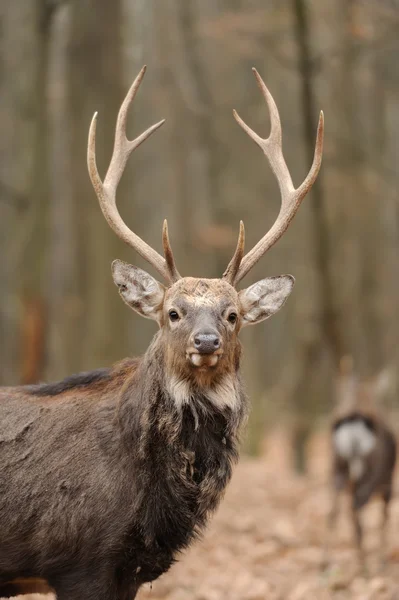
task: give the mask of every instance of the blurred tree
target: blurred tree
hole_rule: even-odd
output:
[[[104,220],[87,173],[86,149],[89,125],[94,112],[98,109],[97,160],[100,172],[104,178],[111,154],[117,113],[125,92],[122,75],[121,4],[116,0],[111,3],[106,0],[84,0],[78,3],[70,3],[65,20],[65,74],[64,99],[59,108],[63,113],[55,133],[63,138],[66,155],[58,159],[67,163],[60,167],[66,182],[66,190],[54,194],[53,243],[50,296],[54,345],[58,345],[58,360],[52,364],[50,359],[48,370],[52,377],[65,375],[74,371],[109,364],[127,353],[126,316],[113,284],[110,272],[110,262],[116,256],[121,244]],[[118,204],[123,206],[122,193],[118,190]]]
[[[2,289],[1,310],[2,339],[8,342],[2,346],[1,366],[2,372],[1,377],[2,383],[15,383],[22,379],[26,383],[36,380],[41,376],[44,363],[45,333],[46,325],[44,287],[47,246],[49,193],[48,188],[47,153],[47,80],[48,46],[51,9],[45,0],[17,0],[9,5],[4,3],[0,7],[2,52],[1,89],[1,114],[2,123],[0,191],[2,263],[0,268]]]

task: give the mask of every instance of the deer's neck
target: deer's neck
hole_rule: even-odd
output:
[[[167,569],[176,552],[187,545],[205,523],[209,515],[217,506],[231,476],[232,466],[238,456],[238,444],[240,428],[246,413],[246,400],[238,376],[217,383],[210,389],[200,389],[189,381],[179,381],[170,377],[164,367],[161,345],[154,344],[143,358],[131,383],[125,386],[121,401],[119,421],[124,428],[125,438],[130,445],[129,453],[135,471],[140,473],[140,484],[135,491],[137,513],[135,518],[140,525],[140,531],[132,530],[132,536],[142,538],[143,554],[156,555],[159,564],[165,563]],[[143,565],[143,578],[146,570]]]
[[[225,420],[229,431],[238,430],[247,412],[247,403],[238,367],[232,371],[224,370],[204,385],[197,381],[194,374],[171,371],[166,361],[164,349],[159,337],[156,336],[140,363],[130,383],[127,384],[122,392],[121,409],[126,413],[123,422],[129,423],[128,413],[133,414],[133,426],[141,438],[144,429],[148,428],[150,423],[154,426],[155,419],[161,427],[168,421],[175,432],[184,427],[184,413],[191,412],[196,428],[209,422],[209,416],[219,416]],[[130,410],[134,404],[134,411]]]

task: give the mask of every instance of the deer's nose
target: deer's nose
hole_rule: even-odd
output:
[[[220,348],[220,339],[218,335],[214,333],[199,333],[194,336],[194,345],[197,351],[201,354],[211,354]]]

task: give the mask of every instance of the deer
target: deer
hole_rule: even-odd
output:
[[[396,436],[384,419],[378,406],[378,399],[385,393],[388,381],[387,372],[383,371],[375,377],[367,380],[359,380],[353,371],[353,358],[345,355],[340,361],[337,385],[337,404],[331,425],[331,477],[332,499],[331,506],[327,521],[328,533],[322,565],[325,569],[331,562],[329,545],[336,527],[339,510],[340,497],[344,491],[349,495],[351,519],[360,569],[366,576],[368,572],[363,541],[363,528],[359,514],[374,496],[381,499],[382,511],[380,526],[379,566],[382,570],[386,564],[387,529],[390,503],[392,497],[394,472],[396,460]]]
[[[158,330],[142,357],[125,359],[111,367],[74,375],[59,382],[0,388],[0,597],[53,590],[59,600],[133,600],[141,586],[163,575],[202,531],[221,500],[238,457],[240,434],[248,412],[248,403],[240,372],[241,345],[238,336],[241,329],[268,319],[282,307],[293,289],[294,279],[291,275],[270,276],[239,291],[237,285],[259,260],[283,235],[320,171],[323,142],[323,113],[319,118],[313,163],[302,184],[295,189],[283,155],[281,123],[277,106],[257,70],[254,74],[270,113],[271,129],[269,138],[263,139],[234,112],[235,120],[264,153],[277,177],[281,195],[281,208],[275,223],[256,245],[244,255],[244,224],[240,222],[237,246],[224,274],[218,280],[181,276],[177,270],[165,219],[162,232],[164,257],[124,224],[116,205],[116,190],[130,154],[165,122],[156,123],[131,142],[126,135],[127,114],[147,69],[143,66],[119,109],[113,153],[104,182],[97,171],[95,147],[97,112],[91,122],[88,141],[88,171],[104,217],[115,234],[147,261],[166,282],[162,283],[143,270],[117,259],[112,264],[112,277],[123,301],[135,312],[158,323]]]

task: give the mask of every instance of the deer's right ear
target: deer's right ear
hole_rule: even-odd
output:
[[[164,286],[143,270],[119,260],[115,260],[112,264],[112,274],[114,282],[118,288],[120,295],[126,304],[143,316],[160,322],[162,315],[162,309],[165,291]]]

